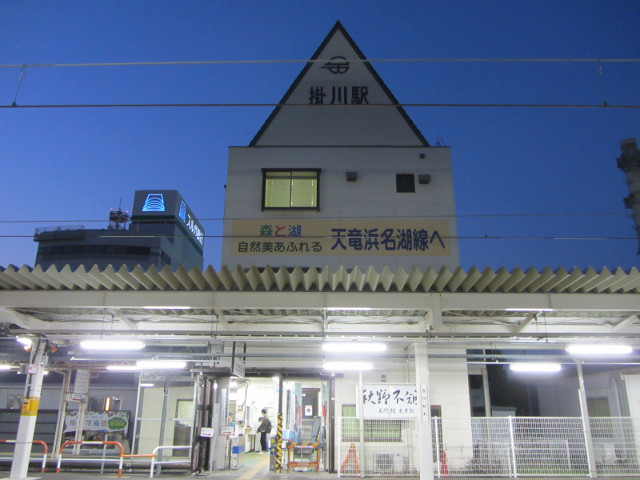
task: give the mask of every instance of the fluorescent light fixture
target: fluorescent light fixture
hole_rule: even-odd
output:
[[[141,383],[140,386],[142,388],[150,388],[155,386],[154,383]]]
[[[511,312],[551,312],[554,310],[551,308],[523,308],[518,307],[514,308],[507,308],[504,310]]]
[[[164,360],[154,359],[152,360],[139,360],[137,363],[138,368],[143,370],[154,369],[183,369],[187,367],[187,362],[183,360]]]
[[[105,368],[109,371],[129,372],[134,371],[139,371],[140,367],[136,365],[109,365]]]
[[[631,354],[633,350],[631,346],[619,344],[573,344],[566,347],[567,352],[573,355],[622,355]]]
[[[137,350],[143,349],[145,346],[144,342],[137,340],[123,340],[119,339],[101,338],[103,339],[84,340],[80,342],[80,346],[85,350],[100,351],[114,351]]]
[[[9,370],[11,369],[11,365],[7,364],[0,364],[0,370],[4,371]]]
[[[331,371],[358,371],[371,370],[374,366],[370,363],[366,362],[330,361],[328,361],[323,363],[323,369]]]
[[[162,305],[159,305],[155,306],[146,306],[142,307],[143,309],[150,310],[187,310],[191,308],[190,306],[180,306]]]
[[[33,344],[33,340],[29,337],[23,336],[21,336],[16,338],[16,341],[26,347],[31,347]]]
[[[377,342],[368,342],[346,341],[344,342],[328,342],[323,344],[323,350],[327,352],[342,353],[349,353],[380,352],[386,351],[387,347],[385,343]]]
[[[372,309],[369,307],[327,307],[326,310],[329,311],[337,312],[342,311],[369,311]]]
[[[515,372],[532,373],[553,373],[561,371],[561,366],[559,363],[551,362],[519,362],[515,363],[509,363],[509,369]]]

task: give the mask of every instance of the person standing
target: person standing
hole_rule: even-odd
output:
[[[266,408],[261,410],[262,415],[259,419],[261,423],[260,424],[257,430],[260,434],[261,453],[268,453],[267,436],[271,432],[272,426],[270,421],[267,416],[267,412]]]

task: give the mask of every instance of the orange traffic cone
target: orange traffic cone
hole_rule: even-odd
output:
[[[446,453],[443,449],[441,452],[441,459],[440,457],[441,465],[441,476],[447,477],[449,476]]]
[[[341,476],[344,472],[353,474],[354,473],[359,476],[360,472],[356,453],[355,444],[351,443],[347,456],[344,461],[341,467],[340,472]]]

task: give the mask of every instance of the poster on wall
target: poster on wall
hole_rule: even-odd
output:
[[[364,418],[371,419],[400,419],[417,418],[419,413],[419,401],[417,387],[413,384],[364,384],[362,394],[363,396]]]
[[[130,411],[86,411],[84,415],[83,440],[88,441],[117,441],[121,443],[126,447],[128,444],[128,434],[130,418]],[[78,410],[68,410],[65,415],[64,424],[64,440],[73,440],[78,426]]]

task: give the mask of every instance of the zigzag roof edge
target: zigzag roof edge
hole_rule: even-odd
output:
[[[132,291],[256,291],[273,292],[294,291],[298,292],[331,291],[344,291],[345,285],[340,280],[346,274],[357,273],[366,277],[361,290],[382,293],[543,293],[594,293],[601,294],[622,293],[635,294],[640,293],[640,272],[634,267],[629,270],[601,268],[600,272],[591,267],[580,270],[576,268],[572,269],[572,278],[568,279],[566,270],[560,267],[552,271],[549,267],[539,270],[531,267],[525,270],[518,268],[508,271],[503,267],[497,270],[489,268],[480,269],[473,267],[465,271],[459,267],[453,271],[443,268],[438,270],[413,268],[410,273],[400,269],[392,270],[387,267],[377,270],[373,266],[362,271],[347,268],[343,266],[333,269],[326,266],[322,268],[308,267],[253,267],[246,269],[223,266],[217,271],[210,266],[204,271],[194,268],[188,273],[198,278],[213,277],[221,282],[199,282],[199,286],[185,281],[185,270],[177,270],[149,268],[145,270],[138,266],[131,270],[142,282],[118,282],[112,286],[114,277],[126,273],[120,269],[108,268],[103,269],[82,267],[72,270],[66,266],[59,269],[51,267],[44,272],[39,266],[33,267],[11,265],[0,269],[0,291],[34,291],[103,290],[105,285],[112,285],[109,290]],[[269,281],[269,275],[263,277],[262,272],[270,272],[279,278],[278,282]],[[419,288],[424,284],[420,280],[429,277],[433,281],[425,282],[429,287]],[[491,283],[500,271],[502,277],[499,283]],[[246,281],[246,272],[253,272],[250,283]],[[96,281],[87,284],[87,272]],[[320,276],[324,278],[334,278],[334,282],[321,281]],[[612,271],[616,271],[616,278],[612,279]],[[157,281],[159,276],[164,277],[162,282]],[[350,282],[349,291],[355,288]],[[553,281],[556,276],[561,282]],[[406,281],[411,276],[411,282]]]

